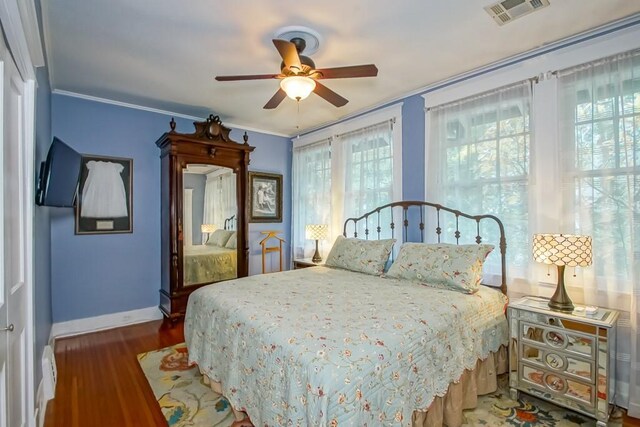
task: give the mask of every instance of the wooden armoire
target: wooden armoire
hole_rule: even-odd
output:
[[[237,269],[237,277],[244,277],[248,275],[248,219],[246,202],[248,191],[248,170],[250,155],[254,148],[248,144],[248,137],[245,131],[243,144],[231,140],[229,134],[231,130],[223,125],[218,116],[211,115],[204,122],[194,122],[195,132],[189,134],[176,132],[176,122],[172,119],[170,125],[170,131],[162,135],[156,142],[161,151],[161,283],[159,308],[167,319],[174,321],[184,316],[189,295],[196,289],[209,283],[191,283],[185,286],[184,277],[184,226],[183,222],[184,194],[183,176],[189,165],[195,165],[199,167],[228,168],[235,174],[236,199]]]

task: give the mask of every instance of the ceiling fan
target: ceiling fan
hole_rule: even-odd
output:
[[[293,37],[290,41],[279,39],[272,39],[275,46],[283,60],[281,64],[281,72],[276,74],[217,76],[214,78],[218,81],[257,80],[262,79],[281,79],[280,87],[271,99],[264,105],[263,109],[275,109],[286,96],[298,101],[305,99],[312,91],[335,106],[342,107],[349,101],[319,82],[317,80],[324,79],[366,77],[377,77],[378,70],[376,66],[372,64],[320,69],[316,69],[315,64],[312,59],[302,54],[306,46],[305,38]]]

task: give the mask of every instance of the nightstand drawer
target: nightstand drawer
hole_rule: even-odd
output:
[[[555,402],[572,408],[592,416],[596,416],[596,385],[573,379],[561,374],[541,369],[521,361],[519,368],[519,378],[521,385],[525,386],[525,391],[547,399],[551,399]]]
[[[573,354],[559,351],[535,344],[522,342],[519,351],[522,360],[533,366],[552,371],[565,375],[569,378],[573,378],[580,381],[587,382],[594,385],[596,381],[596,373],[595,364],[593,359],[586,359]]]
[[[566,328],[536,324],[530,323],[526,321],[520,321],[520,337],[523,342],[528,342],[546,348],[565,353],[591,358],[595,356],[597,344],[595,336],[579,333]],[[555,323],[560,326],[565,326],[561,323]]]

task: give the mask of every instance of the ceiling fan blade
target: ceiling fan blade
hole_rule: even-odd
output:
[[[266,109],[273,109],[277,107],[287,95],[285,91],[280,88],[278,90],[270,100],[265,104],[263,108]]]
[[[316,78],[328,79],[337,78],[373,77],[377,76],[378,70],[374,64],[368,64],[366,65],[362,65],[341,67],[321,69],[315,71],[320,74]]]
[[[302,71],[302,67],[300,59],[295,45],[291,42],[285,40],[277,39],[272,39],[273,43],[277,49],[283,59],[285,66],[295,72]]]
[[[337,107],[341,107],[347,104],[348,100],[344,98],[335,92],[320,83],[316,81],[316,85],[314,91],[318,95]]]
[[[262,74],[260,75],[238,75],[232,76],[217,76],[214,78],[218,81],[229,81],[248,80],[271,79],[283,78],[282,74]]]

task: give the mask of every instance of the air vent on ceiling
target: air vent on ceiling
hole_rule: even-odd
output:
[[[549,0],[506,0],[487,6],[484,8],[489,14],[499,25],[503,25],[523,16],[540,9],[549,6]]]

